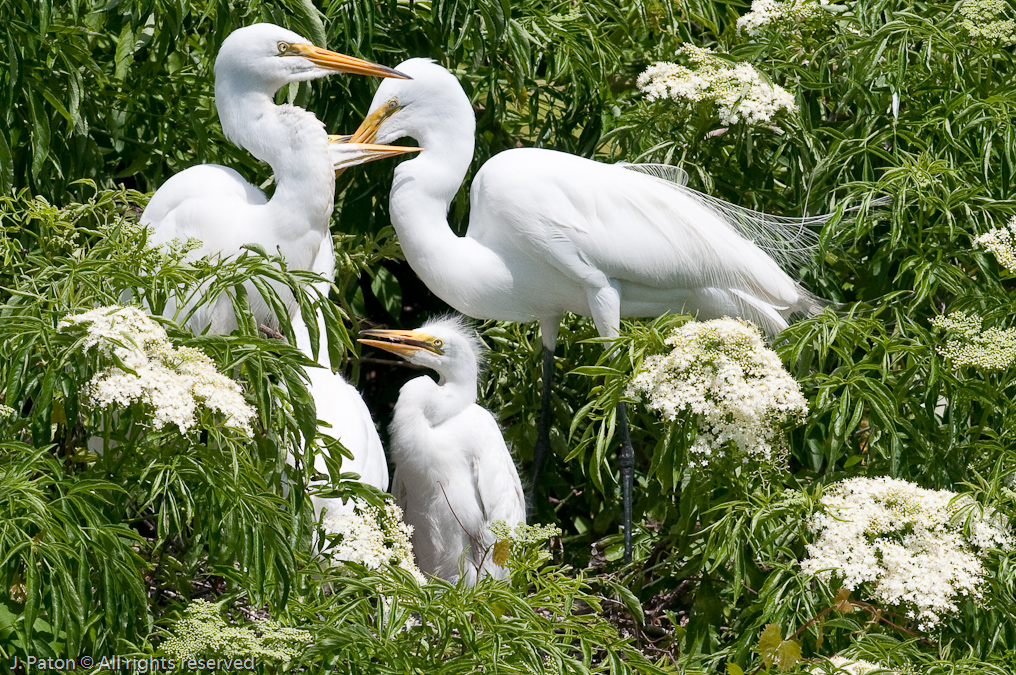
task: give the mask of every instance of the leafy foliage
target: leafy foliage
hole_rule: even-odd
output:
[[[983,335],[1012,328],[1015,276],[974,241],[1015,215],[1014,53],[1004,23],[1015,15],[1008,3],[864,0],[822,7],[805,21],[777,21],[737,30],[749,2],[644,0],[425,2],[225,2],[7,0],[1,4],[5,50],[0,50],[0,221],[0,375],[7,407],[0,458],[0,654],[149,651],[191,598],[218,596],[253,616],[265,605],[281,624],[310,631],[313,642],[294,664],[311,672],[469,672],[493,664],[507,672],[662,672],[675,664],[687,673],[834,672],[829,655],[867,660],[898,672],[1005,674],[1016,668],[1016,553],[996,550],[986,557],[985,602],[962,601],[957,614],[932,634],[870,600],[799,572],[813,534],[806,527],[827,486],[849,476],[889,476],[964,494],[1016,523],[1016,397],[1010,365],[988,369],[950,359],[964,347],[930,320],[959,310],[981,318]],[[261,183],[265,169],[226,142],[214,121],[211,64],[221,41],[236,25],[271,19],[331,48],[393,65],[409,56],[432,56],[462,79],[477,116],[477,163],[516,144],[550,146],[607,161],[655,161],[682,165],[693,186],[737,204],[783,215],[837,214],[821,230],[819,251],[799,277],[832,306],[784,331],[773,343],[809,402],[805,424],[789,432],[787,465],[778,471],[728,462],[705,472],[689,464],[692,429],[627,400],[637,458],[635,563],[620,565],[620,501],[615,461],[616,406],[646,356],[667,352],[664,340],[683,315],[625,324],[622,338],[607,346],[587,320],[567,318],[557,351],[551,459],[533,518],[562,528],[547,554],[525,554],[509,585],[487,581],[472,589],[417,582],[396,569],[323,568],[307,559],[313,527],[300,489],[281,497],[285,453],[298,457],[290,478],[306,485],[315,413],[299,372],[306,359],[280,340],[264,338],[248,315],[242,281],[269,292],[271,279],[302,290],[311,278],[256,250],[234,261],[183,262],[182,250],[154,255],[133,223],[145,196],[128,190],[98,191],[80,179],[150,191],[174,172],[195,162],[225,162]],[[172,293],[231,294],[241,328],[232,336],[196,336],[182,328],[186,315],[163,323],[175,343],[199,348],[241,382],[258,415],[252,444],[205,422],[193,435],[151,430],[134,415],[100,415],[83,404],[81,389],[96,368],[56,326],[64,315],[122,301],[124,290],[158,312]],[[340,178],[335,225],[339,269],[331,299],[351,316],[410,325],[441,308],[402,261],[386,212],[391,167],[379,163]],[[647,100],[635,80],[653,61],[674,61],[685,42],[746,63],[794,95],[798,109],[773,128],[721,124],[714,107]],[[518,460],[529,462],[539,408],[539,340],[534,326],[489,324],[482,327],[490,352],[480,399],[497,413]],[[339,76],[279,93],[317,113],[334,133],[353,129],[370,101],[371,82]],[[385,410],[406,373],[366,360],[352,364],[377,411]],[[334,304],[300,290],[304,315],[324,306],[332,360],[357,351]],[[460,233],[469,215],[465,189],[453,204],[449,219]],[[87,448],[93,434],[108,439],[101,455]],[[893,198],[888,209],[869,206],[883,194]]]

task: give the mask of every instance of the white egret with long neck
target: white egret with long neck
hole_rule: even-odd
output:
[[[439,382],[426,375],[411,380],[401,388],[390,429],[390,453],[395,466],[391,492],[404,513],[405,521],[414,527],[413,544],[420,570],[453,582],[463,577],[470,586],[485,575],[506,579],[508,572],[493,562],[494,536],[489,527],[500,520],[512,527],[525,521],[525,500],[518,473],[494,415],[476,403],[478,371],[481,353],[478,339],[459,318],[446,318],[428,322],[417,331],[383,330],[362,330],[360,342],[393,352],[413,364],[437,371]]]
[[[195,238],[203,244],[188,255],[191,260],[211,254],[236,255],[244,244],[258,244],[271,253],[281,251],[291,269],[316,271],[330,281],[334,275],[334,255],[328,222],[334,205],[334,163],[348,166],[403,153],[412,149],[358,143],[332,149],[322,123],[311,113],[296,106],[274,104],[274,94],[285,84],[319,78],[338,72],[400,78],[406,76],[390,68],[316,47],[300,35],[272,24],[256,24],[235,30],[224,41],[215,61],[215,102],[225,137],[273,168],[276,186],[271,199],[229,167],[201,164],[174,175],[156,191],[140,219],[153,230],[152,244]],[[236,326],[229,299],[222,297],[195,310],[188,324],[199,331],[207,327],[214,333],[228,333]],[[250,288],[249,295],[256,318],[273,326],[277,319],[260,295]],[[291,303],[293,296],[287,288],[277,288],[284,300]],[[164,313],[173,316],[177,308],[174,300]]]
[[[829,218],[781,219],[740,208],[654,175],[651,166],[607,164],[556,151],[527,148],[503,151],[478,170],[471,185],[469,226],[464,237],[457,236],[448,225],[447,211],[467,172],[473,156],[475,126],[473,109],[458,80],[446,70],[428,59],[411,59],[396,67],[413,79],[382,81],[373,100],[371,113],[357,136],[387,143],[409,136],[425,149],[418,156],[396,166],[390,197],[391,218],[407,261],[433,293],[470,318],[540,323],[544,352],[543,402],[534,461],[534,487],[549,444],[550,402],[554,350],[561,317],[568,312],[592,317],[601,336],[617,336],[621,317],[654,317],[670,312],[696,312],[700,318],[741,317],[757,322],[771,335],[783,329],[794,316],[812,314],[822,303],[782,269],[809,254],[815,235],[808,227]],[[630,559],[631,501],[634,460],[623,403],[617,411],[622,443],[620,461],[624,507],[626,558]]]

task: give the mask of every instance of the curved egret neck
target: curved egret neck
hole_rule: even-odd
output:
[[[328,148],[328,137],[323,124],[311,113],[297,106],[275,104],[272,97],[261,91],[245,90],[243,81],[221,83],[216,82],[216,101],[223,130],[229,140],[271,166],[275,175],[276,188],[266,207],[274,236],[292,268],[309,269],[323,238],[329,237],[329,222],[334,203],[334,173]]]
[[[391,218],[407,261],[430,290],[457,310],[474,318],[489,319],[506,317],[489,315],[490,308],[485,306],[488,297],[511,293],[514,284],[511,272],[497,253],[471,238],[457,236],[449,225],[447,215],[451,203],[462,184],[473,155],[473,121],[470,109],[468,122],[450,123],[421,130],[413,137],[423,149],[413,160],[399,164],[395,171],[390,197]]]

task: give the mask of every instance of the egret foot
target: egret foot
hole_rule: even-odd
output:
[[[632,504],[633,484],[634,452],[631,442],[625,403],[618,403],[617,412],[618,422],[622,438],[622,445],[619,451],[619,463],[621,475],[624,516],[624,563],[630,563],[632,559]]]

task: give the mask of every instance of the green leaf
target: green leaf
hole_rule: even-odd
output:
[[[765,626],[760,635],[757,647],[757,651],[762,659],[767,668],[771,668],[774,662],[778,650],[783,641],[782,632],[779,626],[775,624],[769,624]]]

